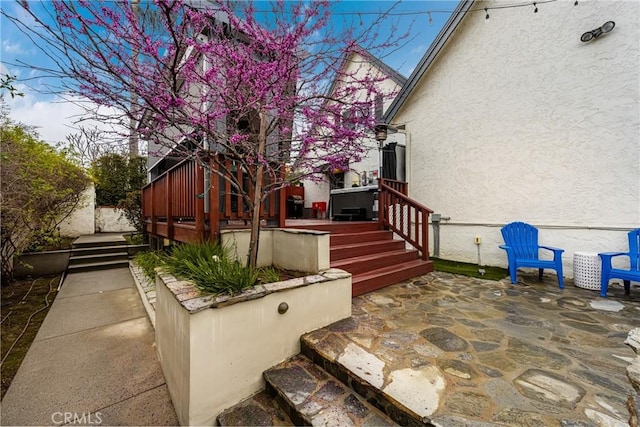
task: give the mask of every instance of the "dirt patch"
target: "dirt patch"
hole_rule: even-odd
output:
[[[1,398],[3,398],[39,329],[57,293],[57,289],[60,279],[60,275],[31,279],[25,279],[12,282],[1,289],[1,307],[0,311],[1,323],[0,335],[1,339],[1,353],[2,361],[0,365],[1,391]]]

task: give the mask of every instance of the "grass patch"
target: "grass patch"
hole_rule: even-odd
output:
[[[480,267],[476,264],[453,261],[436,258],[431,258],[434,264],[434,270],[440,271],[491,280],[500,280],[509,275],[508,270],[500,267],[484,266]],[[479,269],[484,269],[484,274],[479,273]]]
[[[1,292],[2,301],[1,310],[1,327],[0,331],[2,363],[0,367],[1,389],[1,398],[3,398],[39,329],[56,295],[60,276],[51,276],[34,279],[15,281],[2,287]]]

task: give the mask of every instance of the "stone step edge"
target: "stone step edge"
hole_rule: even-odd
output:
[[[378,408],[368,402],[360,395],[346,384],[342,384],[346,389],[335,396],[336,401],[328,401],[322,398],[315,397],[315,393],[320,392],[324,387],[315,390],[314,393],[306,397],[303,403],[296,405],[269,377],[269,372],[279,370],[282,366],[293,365],[301,367],[309,374],[315,377],[316,381],[325,383],[325,386],[332,382],[336,384],[342,383],[341,381],[323,369],[306,356],[301,353],[288,359],[264,372],[263,376],[265,380],[265,389],[268,395],[272,397],[277,404],[296,426],[304,425],[309,426],[316,425],[314,418],[321,415],[327,410],[331,414],[331,408],[334,408],[341,403],[337,398],[346,394],[347,398],[353,396],[360,408],[367,409],[369,420],[373,417],[377,419],[379,425],[393,425],[394,421]],[[302,404],[302,408],[313,403],[317,405],[319,400],[324,402],[327,406],[315,406],[313,414],[309,415],[303,413],[296,407]],[[319,373],[325,376],[325,379],[320,379],[316,376]],[[327,423],[323,422],[324,425],[331,425],[330,421]],[[316,374],[310,372],[315,370]],[[304,365],[309,365],[305,369]]]
[[[421,417],[382,391],[337,362],[331,360],[326,357],[305,340],[303,335],[301,338],[301,353],[319,367],[327,372],[345,385],[353,390],[360,396],[370,404],[379,410],[395,422],[402,426],[434,426],[428,418]]]
[[[264,389],[235,404],[231,407],[224,410],[216,417],[217,425],[224,427],[227,426],[243,426],[262,425],[285,426],[295,426],[283,409],[279,407],[277,402]],[[271,418],[267,421],[265,418]]]

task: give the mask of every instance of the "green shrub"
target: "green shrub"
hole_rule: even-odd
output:
[[[258,268],[258,280],[263,284],[267,283],[271,283],[278,282],[282,280],[280,273],[278,270],[271,266],[262,267]]]
[[[225,293],[233,294],[255,285],[258,277],[258,273],[236,261],[231,257],[229,249],[218,243],[210,242],[203,242],[194,244],[183,244],[174,247],[166,260],[166,267],[169,272],[176,276],[192,281],[199,289],[216,294]]]
[[[124,235],[125,240],[126,240],[129,245],[138,245],[147,244],[148,242],[148,234],[131,234],[129,235]]]
[[[135,255],[134,259],[145,275],[149,280],[154,280],[156,275],[155,270],[156,267],[163,266],[167,255],[160,251],[143,251],[145,252],[140,252]]]

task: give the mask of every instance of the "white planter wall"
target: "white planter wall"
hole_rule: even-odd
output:
[[[156,336],[157,350],[174,406],[181,425],[214,425],[218,414],[265,387],[262,372],[300,352],[300,335],[351,316],[351,275],[341,270],[328,269],[329,249],[328,233],[299,230],[267,230],[271,236],[261,238],[272,241],[274,249],[269,257],[260,259],[260,265],[271,259],[274,265],[298,271],[307,271],[313,267],[321,269],[306,277],[257,286],[235,296],[203,296],[191,283],[177,280],[171,276],[159,273],[156,282]],[[241,231],[223,233],[223,240],[237,242],[238,255],[243,256],[247,233]],[[278,309],[281,303],[288,304],[288,310],[281,314]]]

